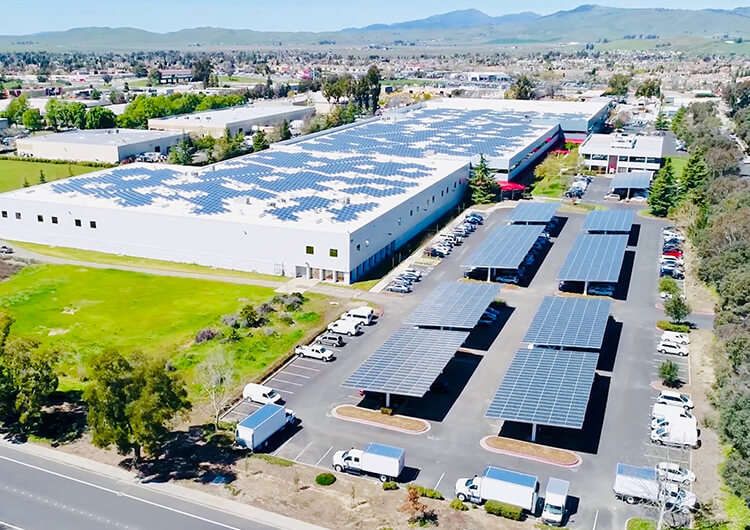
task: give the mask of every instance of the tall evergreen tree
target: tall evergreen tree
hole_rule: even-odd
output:
[[[261,128],[256,133],[253,138],[253,151],[261,151],[269,148],[269,143],[265,133]]]
[[[703,188],[709,177],[709,171],[704,159],[702,151],[696,150],[690,157],[684,169],[678,184],[680,198],[691,200],[700,204],[703,200]]]
[[[667,158],[664,167],[659,171],[652,184],[648,201],[651,213],[656,216],[661,217],[666,217],[670,208],[676,204],[678,199],[674,171],[671,161],[671,159]]]
[[[499,187],[496,181],[492,176],[485,159],[484,155],[481,155],[479,164],[473,170],[473,174],[469,183],[472,190],[472,201],[476,204],[484,204],[494,202],[496,199]]]
[[[668,119],[664,113],[660,112],[657,116],[656,120],[654,125],[656,130],[663,131],[669,129],[670,124]]]
[[[292,138],[292,134],[288,121],[284,119],[280,127],[280,139],[281,141],[288,140]]]

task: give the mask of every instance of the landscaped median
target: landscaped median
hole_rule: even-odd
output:
[[[499,436],[487,436],[480,441],[480,445],[487,451],[494,452],[537,461],[563,467],[573,467],[578,466],[581,462],[581,457],[577,454],[571,451],[566,450]]]
[[[332,410],[333,417],[343,420],[375,426],[409,434],[422,434],[430,430],[431,426],[427,421],[415,418],[397,415],[391,415],[384,413],[379,410],[374,410],[358,407],[351,405],[339,405]]]

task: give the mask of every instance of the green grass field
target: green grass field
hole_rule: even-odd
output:
[[[646,519],[642,519],[634,518],[628,520],[626,530],[655,530],[656,526],[656,522]]]
[[[58,164],[0,159],[0,193],[22,188],[26,179],[30,185],[35,185],[39,183],[40,171],[43,171],[46,181],[51,181],[96,171],[103,169],[93,167],[83,166],[72,164]]]
[[[684,170],[684,169],[687,164],[689,157],[687,156],[673,156],[671,157],[667,157],[671,160],[674,171],[674,174],[677,179],[680,179]]]
[[[208,275],[219,277],[223,277],[253,279],[283,283],[287,282],[290,278],[279,276],[225,269],[214,268],[206,266],[135,257],[64,247],[56,247],[32,243],[12,241],[12,244],[17,247],[48,256],[84,262],[95,263],[125,267],[133,267],[179,273],[186,273]]]
[[[299,311],[290,314],[294,321],[291,325],[280,320],[283,310],[272,314],[264,328],[239,331],[243,338],[236,342],[223,344],[217,339],[196,346],[193,340],[197,331],[207,327],[225,330],[220,321],[223,315],[235,313],[244,305],[270,302],[275,293],[272,288],[151,275],[111,269],[106,270],[64,265],[35,265],[24,269],[0,285],[0,306],[10,311],[15,319],[11,335],[32,336],[61,351],[62,382],[65,389],[82,388],[88,359],[95,353],[112,349],[128,353],[136,350],[172,363],[184,376],[194,397],[197,389],[193,370],[212,350],[225,347],[230,353],[241,382],[246,382],[283,357],[302,338],[320,326],[331,306],[326,297],[312,294]]]

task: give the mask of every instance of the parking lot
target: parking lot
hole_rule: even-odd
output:
[[[401,478],[438,490],[450,499],[456,479],[480,473],[487,464],[538,475],[543,489],[549,476],[571,480],[571,495],[580,499],[568,525],[573,527],[619,528],[628,517],[643,514],[644,508],[616,501],[611,488],[617,462],[646,466],[668,456],[672,461],[693,456],[654,446],[649,441],[649,414],[657,392],[649,386],[656,378],[662,355],[655,353],[660,334],[654,323],[664,316],[658,308],[658,262],[662,221],[636,217],[638,236],[623,297],[615,297],[611,311],[615,332],[595,381],[583,431],[539,427],[538,440],[577,451],[583,462],[575,468],[562,468],[485,451],[479,444],[482,437],[500,432],[502,423],[485,419],[487,407],[521,341],[531,319],[545,296],[557,294],[557,273],[582,227],[585,212],[559,213],[565,223],[526,287],[504,284],[499,295],[507,305],[504,316],[493,329],[483,328],[470,335],[471,347],[452,360],[439,380],[452,390],[441,397],[395,398],[396,413],[425,417],[432,426],[426,434],[412,435],[336,419],[330,411],[340,404],[358,405],[364,399],[357,391],[344,388],[340,384],[387,339],[413,309],[438,283],[462,278],[461,263],[494,228],[502,225],[509,209],[502,208],[487,216],[483,225],[420,280],[410,295],[382,294],[378,300],[384,314],[358,337],[347,338],[346,346],[336,349],[336,359],[331,363],[296,358],[265,383],[279,391],[288,406],[302,420],[294,435],[281,441],[272,451],[279,456],[330,470],[333,451],[362,446],[372,441],[406,448],[407,475]],[[596,179],[588,192],[594,197],[596,187],[606,188],[606,183]],[[684,370],[688,370],[686,359],[670,356]],[[239,415],[253,406],[242,405],[234,411]],[[623,204],[609,207],[633,207]]]

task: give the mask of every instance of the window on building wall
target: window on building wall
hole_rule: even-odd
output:
[[[444,195],[444,191],[442,189],[441,191],[441,197],[445,196]]]
[[[410,216],[413,216],[413,210],[410,210]]]
[[[329,256],[332,257],[338,257],[338,249],[332,248],[330,249],[329,250]]]
[[[314,253],[314,247],[312,246],[306,246],[306,254],[313,255]]]
[[[58,224],[58,218],[56,216],[52,216],[51,219],[52,224]]]
[[[435,197],[433,194],[432,199],[432,203],[436,202],[435,201]]]
[[[37,221],[39,222],[43,222],[44,220],[43,215],[37,215]]]
[[[457,182],[454,182],[453,188],[456,189],[457,187]]]
[[[19,220],[23,217],[21,217],[21,213],[20,212],[16,212],[15,215],[15,219]]]
[[[618,158],[619,161],[627,162],[628,160],[628,156],[620,155]]]
[[[400,226],[402,223],[402,219],[400,216],[397,221],[397,224]]]
[[[359,252],[360,252],[361,248],[361,246],[362,245],[358,244],[356,246],[356,251]]]
[[[82,225],[82,221],[79,219],[75,219],[74,223],[76,227],[81,227]]]
[[[3,218],[7,218],[8,216],[8,212],[6,211],[2,211],[2,216]]]
[[[97,227],[96,221],[90,221],[90,228],[94,229],[98,228]]]

